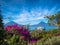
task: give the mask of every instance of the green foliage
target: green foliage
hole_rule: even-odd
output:
[[[31,38],[36,38],[40,37],[40,32],[41,34],[40,30],[32,30],[34,31],[30,32]]]
[[[36,42],[31,44],[31,45],[35,44],[33,45],[60,45],[60,36],[55,36],[57,37],[48,38],[44,38],[40,40],[39,40]]]
[[[53,15],[47,16],[45,17],[48,19],[48,23],[51,25],[55,25],[59,27],[60,29],[60,12],[57,12],[57,13]]]
[[[56,29],[51,29],[53,30],[43,31],[38,35],[42,37],[42,38],[38,40],[38,41],[31,44],[31,45],[35,44],[33,45],[56,45],[54,44],[58,45],[59,44],[60,45],[60,39],[59,41],[60,36],[57,36],[57,33],[60,33],[60,30]],[[38,32],[39,32],[39,31],[38,30]],[[37,35],[36,36],[37,38]],[[30,44],[29,43],[29,45],[30,45]]]
[[[9,39],[7,39],[7,43],[10,45],[18,45],[19,40],[19,36],[16,36],[15,34]]]
[[[55,44],[60,44],[59,38],[58,38],[59,36],[56,36],[56,34],[60,32],[60,30],[57,29],[53,29],[53,30],[45,31],[44,29],[42,32],[40,30],[34,30],[30,32],[31,35],[31,38],[38,38],[39,37],[41,39],[37,40],[37,42],[33,43],[31,45],[35,44],[34,45],[46,45],[47,44],[47,45],[50,45],[52,44],[55,45]],[[8,33],[6,30],[2,30],[0,31],[0,39],[1,41],[0,42],[1,45],[24,45],[29,42],[26,42],[26,40],[23,40],[21,39],[21,35],[17,35],[15,33]],[[15,31],[12,31],[12,32],[15,32]],[[57,39],[55,40],[55,39]],[[55,38],[56,37],[56,38]],[[51,41],[52,41],[52,42]],[[30,44],[29,45],[30,45]]]
[[[50,25],[54,24],[53,21],[55,19],[55,15],[49,15],[51,16],[47,16],[44,18],[48,18],[48,24]]]
[[[0,30],[2,30],[4,28],[3,23],[3,19],[1,13],[1,8],[0,10]]]
[[[5,39],[6,39],[8,34],[7,31],[4,30],[0,30],[0,45],[3,45],[5,43]]]
[[[60,45],[60,36],[56,36],[58,37],[52,37],[52,38],[47,40],[45,43],[45,45],[47,44],[48,45]]]

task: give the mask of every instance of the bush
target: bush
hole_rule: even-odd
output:
[[[6,39],[8,34],[6,30],[0,30],[0,45],[3,45],[4,43],[5,38]]]

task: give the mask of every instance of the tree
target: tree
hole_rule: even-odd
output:
[[[1,13],[1,7],[0,10],[0,45],[5,45],[4,41],[7,37],[7,31],[6,30],[2,30],[4,29],[3,22],[3,21]],[[1,6],[1,5],[0,4],[0,6]]]
[[[3,19],[1,13],[1,8],[0,10],[0,30],[4,28],[3,23]],[[1,7],[1,4],[0,6]]]
[[[60,30],[60,12],[57,12],[56,14],[48,16],[45,17],[48,18],[48,23],[51,25],[59,26],[58,27]]]

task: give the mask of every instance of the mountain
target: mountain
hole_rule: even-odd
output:
[[[30,29],[33,30],[40,26],[45,28],[46,25],[47,27],[47,23],[46,23],[42,21],[38,24],[34,25],[30,25]]]
[[[17,22],[11,21],[4,25],[5,26],[10,26],[15,24],[20,25],[16,23]]]
[[[43,27],[47,30],[48,28],[49,30],[50,25],[49,27],[48,23],[46,23],[42,21],[37,25]]]
[[[58,26],[50,25],[49,24],[42,21],[38,24],[36,25],[30,25],[30,29],[33,30],[38,27],[40,26],[46,29],[46,30],[58,28],[56,27]]]
[[[48,24],[42,21],[37,25],[40,26],[48,26]]]
[[[40,26],[46,29],[47,30],[57,28],[57,26],[51,25],[52,26],[48,25],[49,24],[42,21],[38,24],[34,25],[30,25],[29,28],[31,30],[35,30],[36,28]],[[13,21],[11,21],[9,22],[3,26],[7,26],[17,24],[19,27],[20,25]]]
[[[41,22],[37,25],[44,27],[46,30],[53,29],[57,28],[57,26],[53,25],[48,25],[50,24],[43,22]]]

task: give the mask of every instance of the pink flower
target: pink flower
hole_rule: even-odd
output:
[[[13,29],[18,30],[19,29],[18,25],[15,24],[11,26],[13,27],[11,28],[15,28]]]
[[[23,36],[19,37],[23,40],[25,39],[25,36]]]
[[[27,29],[23,26],[21,26],[20,25],[19,30],[25,30]]]
[[[28,31],[26,31],[22,32],[26,35],[28,34]]]
[[[11,30],[11,26],[7,26],[3,28],[5,28],[5,30],[9,30],[7,31]]]
[[[28,34],[27,30],[25,33],[26,34]]]
[[[32,43],[36,42],[36,40],[31,40],[30,43]]]

